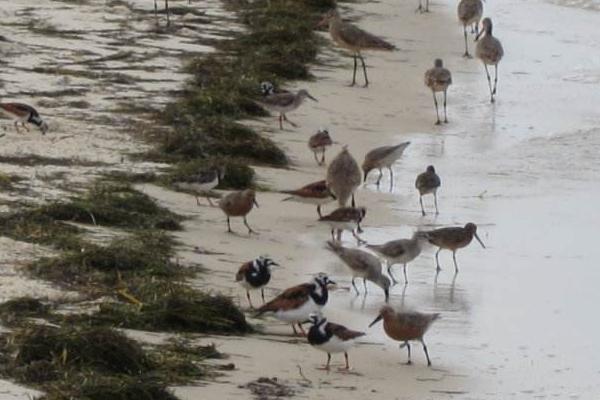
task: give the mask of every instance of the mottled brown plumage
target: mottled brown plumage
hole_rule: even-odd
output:
[[[354,158],[349,152],[346,145],[339,154],[333,159],[328,167],[326,179],[327,185],[331,191],[336,197],[340,206],[345,206],[350,198],[352,198],[352,206],[355,206],[354,193],[356,189],[360,186],[362,180],[361,171],[358,164]]]
[[[443,60],[437,58],[434,63],[434,67],[426,71],[424,78],[425,84],[428,87],[432,90],[437,119],[436,125],[440,124],[438,101],[436,95],[437,92],[443,92],[444,122],[448,123],[447,114],[447,91],[452,82],[452,77],[450,71],[443,66]]]
[[[318,220],[327,224],[331,227],[332,240],[341,240],[342,231],[346,230],[350,230],[359,243],[365,243],[358,235],[355,229],[360,233],[361,230],[360,225],[366,214],[366,209],[363,207],[340,207],[328,215],[322,217]],[[337,238],[335,232],[337,231]]]
[[[415,186],[419,193],[419,199],[423,217],[426,215],[424,208],[422,197],[428,194],[433,194],[436,211],[436,214],[439,214],[438,206],[437,201],[437,191],[441,184],[441,180],[437,174],[433,165],[427,167],[426,171],[418,175],[415,182]]]
[[[483,62],[485,69],[492,103],[494,103],[497,91],[498,73],[498,65],[504,54],[503,46],[499,40],[493,36],[493,25],[490,18],[485,18],[482,22],[482,31],[477,36],[476,56]],[[489,75],[488,65],[493,65],[495,70],[495,74],[493,86],[492,85],[490,74]]]
[[[255,191],[251,189],[247,189],[245,190],[231,193],[222,198],[219,203],[219,206],[226,215],[227,219],[228,232],[232,232],[230,224],[230,217],[243,217],[244,223],[248,230],[249,234],[256,233],[248,224],[246,218],[247,214],[252,210],[253,206],[259,207],[255,197]]]
[[[462,57],[470,58],[471,56],[468,51],[467,26],[472,25],[478,30],[478,25],[480,21],[483,14],[483,4],[481,0],[461,0],[458,5],[457,11],[459,19],[463,26],[464,37],[465,45],[465,52]]]
[[[325,163],[325,154],[327,147],[331,146],[333,143],[328,131],[326,129],[322,129],[315,134],[310,137],[308,142],[308,146],[313,152],[315,160],[319,166]],[[318,153],[321,153],[321,159],[319,160],[317,156]]]
[[[463,227],[450,227],[437,229],[427,232],[429,238],[429,242],[434,245],[440,247],[436,253],[436,266],[438,271],[441,269],[438,256],[441,250],[445,249],[453,251],[453,259],[456,273],[458,269],[456,258],[456,251],[469,245],[474,236],[484,249],[485,246],[477,234],[477,226],[473,223],[468,223]]]
[[[321,210],[321,206],[335,200],[335,196],[331,192],[328,187],[325,180],[314,182],[296,190],[282,191],[282,193],[292,195],[282,200],[284,201],[293,201],[297,202],[317,205],[317,210],[319,217],[322,217]]]

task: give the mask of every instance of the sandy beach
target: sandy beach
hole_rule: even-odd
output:
[[[276,117],[247,122],[284,147],[293,164],[286,170],[257,167],[258,183],[272,190],[257,193],[259,206],[247,218],[259,235],[249,237],[240,220],[231,220],[236,234],[227,234],[224,215],[217,207],[197,206],[193,196],[152,185],[137,186],[173,211],[188,216],[184,231],[174,234],[181,244],[178,256],[183,262],[202,265],[207,271],[192,283],[201,289],[229,294],[246,309],[245,292],[233,281],[240,264],[266,253],[281,264],[266,292],[269,299],[287,287],[309,280],[316,272],[326,272],[338,283],[324,312],[328,319],[368,333],[350,353],[351,373],[318,371],[327,356],[311,348],[303,338],[292,337],[290,326],[268,318],[255,320],[251,311],[246,315],[266,333],[243,337],[207,337],[202,341],[215,343],[237,368],[208,385],[173,388],[180,399],[250,399],[246,384],[260,377],[275,377],[290,387],[297,398],[394,399],[596,399],[600,390],[600,326],[593,311],[600,298],[596,285],[600,272],[595,264],[600,252],[593,244],[600,218],[594,207],[600,191],[600,115],[600,73],[598,15],[593,3],[568,7],[539,0],[487,1],[484,13],[495,21],[495,34],[502,42],[507,53],[500,66],[497,102],[490,105],[484,69],[479,60],[463,58],[463,31],[456,18],[455,1],[439,0],[431,3],[431,14],[415,14],[416,1],[400,2],[387,0],[342,6],[342,16],[358,17],[357,24],[397,45],[395,53],[367,53],[370,88],[350,87],[353,60],[333,46],[326,49],[312,70],[317,80],[297,83],[318,99],[318,103],[308,102],[288,117],[300,126],[279,132]],[[413,346],[413,365],[405,366],[406,352],[384,335],[381,325],[367,328],[384,302],[382,291],[370,284],[368,296],[354,296],[346,267],[325,248],[329,228],[316,221],[315,207],[284,201],[278,190],[293,189],[325,177],[325,167],[317,166],[307,146],[309,136],[326,126],[336,144],[327,153],[330,161],[345,144],[360,164],[366,152],[375,147],[411,141],[401,161],[394,166],[393,190],[386,174],[379,189],[374,184],[376,173],[357,192],[357,202],[368,209],[362,237],[372,244],[409,236],[415,231],[475,222],[486,249],[475,243],[457,253],[461,272],[455,276],[449,251],[441,253],[442,270],[436,280],[433,246],[407,268],[411,284],[392,287],[390,304],[442,315],[426,336],[433,365],[428,369],[420,345]],[[449,125],[436,126],[431,92],[423,85],[423,74],[439,56],[455,78],[448,97]],[[439,194],[440,215],[421,216],[414,179],[432,163],[443,181]],[[28,395],[3,382],[1,387],[15,399]],[[342,366],[343,356],[334,355],[334,367]],[[426,197],[426,208],[432,209],[432,198]],[[348,234],[344,244],[355,245]],[[323,206],[326,212],[333,210],[334,204]]]

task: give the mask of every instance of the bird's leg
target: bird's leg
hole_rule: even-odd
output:
[[[350,86],[354,86],[356,83],[357,62],[357,56],[355,52],[353,55],[354,68],[353,66],[353,77],[352,82],[350,85]]]
[[[206,197],[206,198],[209,203],[211,207],[214,207],[214,205],[211,199],[207,194]]]
[[[436,111],[437,120],[436,125],[440,125],[441,123],[440,119],[439,118],[439,110],[438,106],[437,97],[434,90],[433,92],[432,90],[433,95],[434,103]]]
[[[436,253],[435,255],[436,263],[436,270],[438,271],[442,270],[441,269],[439,262],[439,254],[442,249],[441,246]]]
[[[390,263],[388,263],[387,271],[389,276],[390,276],[394,285],[396,285],[398,282],[395,277],[392,273],[392,264]]]
[[[419,198],[422,214],[422,216],[425,216],[426,215],[423,205],[423,204],[422,196],[421,193]]]
[[[14,124],[15,127],[17,132],[18,133],[20,134],[21,133],[19,129],[18,122],[20,121],[15,121]]]
[[[379,176],[377,180],[376,185],[379,187],[381,179],[382,179],[383,173],[381,169],[379,167]]]
[[[426,3],[426,5],[425,12],[429,12],[429,0],[427,0]]]
[[[419,5],[416,11],[417,12],[421,12],[421,13],[423,12],[422,1],[423,0],[419,0]]]
[[[254,307],[251,301],[251,299],[249,291],[248,290],[246,291],[247,299],[251,309],[254,309]]]
[[[357,233],[353,230],[352,231],[353,236],[357,239],[357,244],[359,245],[364,244],[368,243],[367,242],[360,238]]]
[[[318,165],[321,165],[321,163],[318,158],[317,156],[317,152],[313,152],[314,158]]]
[[[421,339],[421,341],[423,348],[424,351],[427,359],[427,365],[430,366],[431,366],[430,356],[429,358],[429,356],[427,347],[423,339]]]
[[[335,232],[335,231],[332,227],[331,232],[332,240],[335,241],[336,241]]]
[[[264,288],[261,288],[261,296],[263,303],[264,305],[265,303],[265,299]]]
[[[453,253],[453,258],[455,269],[455,273],[458,273],[459,272],[456,259],[456,250],[454,250]]]
[[[252,233],[257,234],[259,234],[251,228],[247,222],[245,215],[243,219],[244,224],[247,228],[248,230],[248,234],[251,235]]]
[[[493,91],[492,86],[491,79],[487,65],[487,64],[484,63],[484,65],[488,82],[489,89],[490,91],[491,100],[492,104],[494,102]]]
[[[367,287],[367,282],[366,278],[363,278],[363,283],[365,294],[369,293],[368,292]]]
[[[437,194],[434,190],[434,202],[436,210],[436,215],[440,214],[439,213],[437,201]]]
[[[357,221],[357,233],[359,233],[359,234],[364,232],[364,231],[361,226],[359,221],[358,223]]]
[[[157,0],[154,0],[154,8],[155,20],[157,27],[158,25],[158,13],[157,4]]]
[[[359,55],[358,55],[360,59],[362,64],[364,77],[365,81],[364,87],[368,87],[369,83],[367,75],[367,70],[364,58],[363,57],[360,53]]]
[[[496,95],[497,91],[498,73],[498,64],[495,64],[495,76],[494,80],[493,95]]]
[[[388,166],[388,167],[390,174],[390,191],[392,191],[394,183],[394,177],[393,170],[391,166]]]
[[[344,352],[345,360],[345,367],[340,370],[344,371],[349,371],[350,369],[348,353],[346,352]]]
[[[295,337],[296,336],[298,336],[298,332],[297,331],[294,323],[291,324]]]
[[[408,284],[407,271],[406,269],[407,265],[408,264],[404,263],[403,268],[403,272],[405,281],[405,285]]]
[[[447,90],[448,89],[444,90],[444,123],[448,123],[447,112]]]
[[[30,130],[25,122],[21,122],[23,128],[28,132],[30,132]]]
[[[353,192],[351,199],[351,204],[354,209],[356,206],[354,194]]]
[[[404,344],[406,346],[408,355],[408,360],[406,364],[409,365],[413,364],[412,363],[411,358],[411,349],[410,345],[408,341],[405,341]]]
[[[342,235],[343,230],[342,229],[338,229],[337,232],[337,241],[341,243]]]
[[[467,30],[467,26],[465,25],[463,25],[464,34],[465,48],[465,52],[463,55],[463,57],[467,58],[471,58],[471,55],[469,54],[468,47]]]
[[[280,130],[283,130],[283,114],[281,113],[280,112],[279,119]]]
[[[234,233],[233,232],[231,229],[230,223],[230,219],[228,215],[227,218],[227,224],[228,230],[226,230],[230,233]]]
[[[328,371],[330,370],[330,366],[331,354],[329,353],[327,353],[327,362],[325,366],[317,368],[317,369],[322,370]]]
[[[299,126],[287,118],[287,117],[284,112],[282,115],[283,115],[283,120],[285,121],[294,127],[298,127]]]
[[[321,207],[321,205],[318,205],[317,207],[317,211],[320,218],[322,218]]]
[[[325,164],[325,150],[323,150],[322,155],[320,166],[321,165]]]
[[[167,17],[167,27],[171,26],[170,25],[170,17],[169,4],[168,0],[165,0],[165,9]]]
[[[305,336],[307,336],[306,332],[303,327],[302,324],[298,323],[298,327],[299,327],[301,332],[301,336],[307,337]]]
[[[355,283],[355,278],[353,275],[351,282],[353,287],[356,292],[357,295],[361,294],[360,293]]]

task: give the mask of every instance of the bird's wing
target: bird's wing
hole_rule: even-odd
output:
[[[248,262],[244,263],[239,269],[236,275],[236,282],[242,281],[248,272],[252,270],[252,260]]]
[[[259,313],[270,312],[268,311],[274,312],[280,310],[286,310],[298,308],[300,306],[307,300],[314,287],[314,284],[306,283],[289,288],[267,303],[258,309]]]
[[[343,341],[351,340],[365,335],[365,332],[354,331],[347,328],[341,325],[333,323],[327,323],[326,328],[325,326],[325,331],[334,335]]]
[[[416,180],[415,185],[417,189],[437,187],[441,186],[441,180],[437,174],[431,174],[426,172],[419,175]]]
[[[345,42],[358,47],[366,49],[381,49],[390,50],[395,49],[395,46],[381,38],[380,38],[349,23],[342,23],[338,32],[341,39]]]
[[[294,93],[285,92],[283,93],[275,93],[265,97],[261,98],[258,102],[269,106],[273,106],[286,107],[294,103],[295,97]]]

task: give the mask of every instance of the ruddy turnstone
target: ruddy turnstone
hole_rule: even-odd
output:
[[[310,204],[317,205],[317,210],[319,217],[322,217],[321,210],[321,206],[335,200],[335,196],[331,192],[327,186],[326,181],[322,180],[323,181],[314,182],[296,190],[283,191],[281,192],[290,195],[290,197],[286,197],[283,201],[292,201]]]
[[[312,324],[307,337],[309,343],[315,348],[327,353],[327,363],[322,369],[326,370],[330,369],[331,354],[343,352],[345,357],[345,368],[341,369],[348,371],[350,368],[348,354],[348,350],[356,344],[356,339],[365,335],[365,332],[354,331],[349,329],[344,326],[337,324],[328,322],[327,319],[317,314],[310,314],[309,319]]]
[[[247,189],[245,190],[231,193],[222,198],[219,203],[219,206],[226,215],[227,219],[228,232],[232,232],[230,224],[230,217],[243,217],[243,221],[248,230],[249,234],[256,233],[247,223],[246,217],[253,207],[254,206],[259,207],[255,197],[255,191],[251,189]]]
[[[318,132],[310,137],[308,142],[308,146],[314,155],[315,160],[319,166],[325,164],[325,154],[327,147],[332,146],[333,142],[327,129],[319,129]],[[317,154],[321,152],[321,158],[319,161]]]
[[[269,257],[261,256],[259,258],[245,263],[240,267],[236,275],[236,280],[246,291],[248,302],[251,308],[254,308],[251,301],[250,290],[260,290],[263,303],[265,303],[264,288],[269,282],[271,278],[271,266],[280,266]]]
[[[342,207],[337,209],[330,214],[320,218],[319,221],[328,224],[331,229],[332,239],[340,241],[341,240],[342,232],[345,230],[351,231],[353,235],[357,240],[359,244],[365,243],[365,241],[360,238],[357,233],[361,231],[360,223],[364,218],[366,214],[366,207],[360,207],[356,208],[352,207]],[[335,234],[337,230],[337,239]]]
[[[26,123],[31,123],[39,128],[44,136],[48,130],[48,126],[44,120],[41,117],[35,108],[26,104],[18,103],[0,103],[0,110],[6,115],[14,120],[14,125],[18,133],[20,133],[18,124],[20,123],[25,130],[30,131],[27,127]]]
[[[328,291],[328,285],[335,284],[325,273],[319,273],[313,278],[311,282],[295,286],[287,289],[272,300],[258,309],[258,316],[267,313],[272,313],[274,317],[280,320],[291,324],[295,335],[297,332],[295,325],[299,326],[300,330],[304,335],[306,334],[301,324],[313,313],[320,313],[321,309],[327,304],[329,294]]]
[[[394,340],[403,342],[399,348],[407,347],[408,355],[408,360],[407,364],[411,364],[411,352],[410,341],[418,341],[422,344],[427,360],[428,367],[432,365],[429,356],[427,347],[424,341],[423,337],[434,321],[439,318],[439,313],[428,314],[416,312],[396,311],[391,306],[383,306],[379,314],[369,326],[370,328],[382,319],[384,322],[384,330],[388,337]]]

